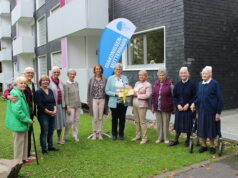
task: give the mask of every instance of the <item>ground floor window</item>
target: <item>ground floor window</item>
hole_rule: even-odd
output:
[[[51,55],[51,61],[52,67],[55,66],[57,66],[62,69],[62,64],[61,55],[61,51],[56,51],[58,52],[52,52]]]
[[[123,56],[125,57],[124,62],[126,64],[126,68],[131,69],[138,67],[141,68],[150,68],[152,69],[156,67],[156,69],[160,65],[164,66],[165,60],[165,27],[161,27],[153,29],[135,33],[132,37],[130,42],[129,42],[127,50],[125,55]]]
[[[38,75],[39,79],[42,75],[47,75],[47,57],[45,56],[39,56],[38,59]]]

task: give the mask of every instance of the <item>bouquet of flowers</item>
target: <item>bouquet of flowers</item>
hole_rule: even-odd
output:
[[[119,89],[117,92],[118,97],[122,98],[123,102],[126,103],[126,102],[129,97],[134,95],[134,91],[131,86],[126,85],[124,89]]]

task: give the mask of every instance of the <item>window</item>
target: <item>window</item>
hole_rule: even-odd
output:
[[[55,66],[59,66],[57,67],[62,68],[61,55],[61,51],[57,51],[59,52],[53,52],[51,55],[51,61],[52,67]]]
[[[47,60],[46,56],[39,56],[38,59],[38,74],[39,78],[43,75],[47,75]]]
[[[52,8],[50,12],[51,12],[51,14],[55,13],[56,11],[60,9],[60,4],[57,4],[56,6]]]
[[[158,69],[159,64],[160,65],[164,66],[165,60],[165,31],[164,27],[160,27],[160,28],[150,30],[142,32],[136,33],[136,34],[132,36],[131,40],[128,46],[125,58],[126,58],[126,61],[124,60],[125,65],[127,69],[135,69],[136,67],[141,68],[149,68],[153,69],[154,68]]]
[[[41,17],[38,21],[38,26],[37,30],[38,38],[38,46],[40,46],[46,44],[46,19],[44,15],[43,17]]]
[[[39,9],[44,3],[45,5],[45,0],[36,0],[36,8]]]

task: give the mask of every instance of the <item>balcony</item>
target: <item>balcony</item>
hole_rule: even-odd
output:
[[[12,19],[12,24],[13,26],[16,22],[21,21],[26,21],[33,22],[34,20],[33,16],[34,6],[34,1],[32,0],[19,0],[18,3],[11,13]]]
[[[10,25],[8,26],[4,26],[6,25],[0,27],[0,39],[7,38],[11,38],[11,26]]]
[[[22,54],[29,55],[33,55],[34,53],[34,45],[35,47],[34,41],[34,37],[32,36],[21,36],[19,37],[13,41],[13,56],[20,55],[24,55]]]
[[[74,0],[64,6],[48,17],[48,41],[52,41],[68,36],[72,36],[76,35],[79,36],[100,35],[103,28],[104,29],[108,22],[108,0]]]
[[[0,61],[11,61],[12,59],[12,50],[8,49],[4,49],[0,51]]]
[[[0,16],[10,16],[10,2],[6,1],[1,1],[0,4]]]
[[[11,83],[13,79],[12,76],[13,74],[9,72],[7,73],[0,73],[0,83],[9,84]]]

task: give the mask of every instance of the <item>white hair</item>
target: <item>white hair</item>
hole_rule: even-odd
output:
[[[114,65],[114,69],[117,68],[123,69],[123,65],[119,63],[118,63]]]
[[[179,72],[183,71],[184,70],[188,72],[188,67],[183,66],[183,67],[180,68]]]
[[[76,74],[77,74],[76,70],[71,68],[69,70],[68,68],[67,75],[72,72]]]
[[[53,66],[52,68],[52,72],[54,72],[55,70],[59,70],[61,69],[57,66]]]
[[[23,81],[26,83],[27,81],[26,77],[22,76],[19,77],[18,76],[15,80],[16,85],[17,84]]]
[[[210,66],[205,66],[202,71],[202,73],[205,71],[210,72],[208,73],[212,74],[212,67]]]
[[[25,73],[30,70],[34,72],[34,68],[32,67],[27,67],[24,69],[24,73]]]
[[[161,74],[159,73],[164,73],[166,77],[167,75],[167,73],[165,69],[161,69],[163,70],[158,70],[157,75]]]

